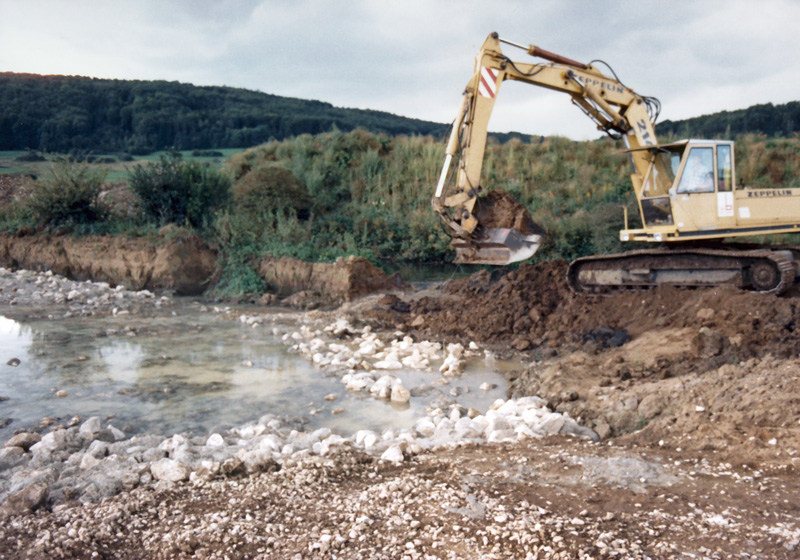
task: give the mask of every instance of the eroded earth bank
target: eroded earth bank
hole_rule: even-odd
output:
[[[731,289],[701,290],[662,289],[594,297],[571,295],[565,284],[566,263],[544,263],[454,280],[422,290],[397,283],[333,298],[339,307],[305,313],[297,331],[283,333],[287,344],[353,391],[402,402],[453,384],[463,359],[519,360],[522,365],[507,373],[510,394],[485,411],[461,408],[445,391],[410,430],[350,434],[306,433],[269,414],[223,433],[174,435],[120,434],[92,419],[58,419],[48,426],[22,429],[2,450],[2,478],[30,481],[12,492],[6,485],[0,548],[8,558],[732,558],[794,558],[800,541],[800,366],[798,354],[798,299],[742,293]],[[102,304],[103,293],[83,300],[96,314],[120,311],[120,300],[131,302],[125,309],[146,315],[171,312],[170,298],[129,293]],[[46,304],[55,321],[83,311],[54,284]],[[393,376],[394,363],[431,372],[429,384],[405,388]],[[9,309],[26,305],[19,278],[8,272],[0,296]],[[268,330],[270,317],[254,305],[231,319]],[[306,296],[282,301],[302,306],[323,295],[310,283],[300,289]]]

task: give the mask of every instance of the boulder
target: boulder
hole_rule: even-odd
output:
[[[17,447],[21,448],[25,451],[27,451],[34,445],[40,442],[42,438],[39,434],[28,432],[24,432],[17,434],[8,440],[4,445],[4,447]]]
[[[9,496],[0,508],[0,517],[4,517],[16,515],[24,515],[32,512],[45,503],[48,497],[48,486],[43,483],[34,483]]]

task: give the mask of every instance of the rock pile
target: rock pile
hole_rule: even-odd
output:
[[[327,374],[338,376],[349,391],[368,393],[378,398],[392,400],[396,402],[408,402],[411,394],[394,372],[407,368],[418,371],[433,372],[432,361],[443,360],[438,370],[444,378],[433,381],[437,385],[446,385],[449,377],[455,377],[464,372],[465,358],[478,356],[478,346],[473,342],[467,350],[459,343],[452,343],[445,346],[439,343],[428,341],[416,341],[398,330],[392,340],[384,342],[368,325],[357,331],[346,319],[340,319],[319,331],[304,325],[297,331],[282,334],[282,340]],[[258,319],[242,316],[241,320],[246,323],[256,324]],[[327,341],[323,338],[326,334],[335,337],[336,341]]]
[[[171,305],[171,298],[167,296],[158,296],[147,290],[131,291],[120,285],[113,287],[107,282],[74,281],[55,274],[51,271],[39,272],[24,270],[11,271],[0,267],[0,305],[23,307],[35,307],[38,313],[46,313],[49,318],[77,316],[88,316],[100,313],[123,314],[138,312],[144,308],[156,309]]]

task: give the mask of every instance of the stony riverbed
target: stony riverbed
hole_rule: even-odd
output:
[[[399,463],[424,451],[466,443],[511,441],[563,433],[598,440],[598,436],[566,415],[550,411],[543,400],[532,396],[514,400],[497,399],[485,410],[470,409],[459,402],[464,389],[451,383],[463,375],[467,359],[485,357],[475,342],[469,346],[415,340],[401,332],[377,335],[369,326],[357,328],[343,318],[326,325],[326,315],[310,314],[297,329],[284,332],[274,325],[278,314],[242,314],[238,320],[252,329],[271,329],[295,352],[307,358],[323,376],[338,378],[348,391],[404,407],[413,398],[427,396],[429,404],[409,429],[357,430],[351,434],[335,434],[328,427],[306,432],[298,423],[270,414],[220,433],[150,434],[127,434],[112,423],[98,417],[44,418],[34,430],[19,428],[0,450],[0,500],[6,500],[5,511],[16,511],[14,504],[28,504],[14,497],[36,489],[49,504],[74,499],[87,503],[154,481],[176,482],[209,479],[231,472],[253,473],[277,468],[281,463],[308,454],[326,457],[336,447],[352,447],[389,462]],[[49,317],[60,319],[97,314],[140,314],[173,308],[173,299],[145,291],[133,292],[103,283],[76,282],[48,273],[2,271],[0,276],[9,306],[47,308]],[[418,372],[419,384],[406,388],[398,374],[403,368]],[[330,394],[326,400],[335,401],[338,395]],[[490,391],[486,382],[479,391]],[[214,308],[219,314],[230,310]],[[333,409],[333,415],[345,410]]]

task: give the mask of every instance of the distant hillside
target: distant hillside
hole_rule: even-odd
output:
[[[0,150],[17,150],[28,149],[52,152],[68,152],[73,150],[116,151],[143,153],[174,147],[182,149],[236,148],[253,146],[274,139],[282,139],[305,133],[315,134],[337,128],[343,132],[358,128],[395,135],[400,134],[443,135],[447,125],[402,117],[379,111],[338,108],[328,103],[290,98],[230,87],[201,87],[177,82],[112,80],[67,76],[46,76],[0,72]]]
[[[748,108],[734,111],[725,111],[678,121],[664,121],[657,124],[656,132],[662,137],[672,134],[681,138],[719,138],[732,137],[746,133],[760,133],[768,136],[789,137],[794,133],[800,133],[800,102],[795,101],[780,105],[766,104],[755,105]]]

